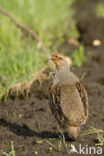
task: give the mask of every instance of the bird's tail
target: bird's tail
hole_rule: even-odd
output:
[[[68,126],[67,128],[68,136],[73,139],[74,139],[75,141],[78,136],[80,132],[80,127],[74,126]]]

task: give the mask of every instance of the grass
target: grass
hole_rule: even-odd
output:
[[[80,46],[77,50],[73,51],[72,56],[71,56],[73,61],[73,65],[77,67],[81,67],[83,64],[83,63],[87,61],[87,56],[85,54],[84,47],[85,46],[81,45]]]
[[[35,150],[34,155],[38,155],[38,152],[36,151]]]
[[[100,17],[104,17],[104,3],[99,3],[97,6],[95,11],[97,16]]]
[[[95,144],[97,146],[104,146],[104,130],[95,128],[93,127],[91,127],[86,133],[82,134],[82,136],[87,135],[96,134],[96,139],[97,139],[99,143]]]
[[[11,14],[21,23],[31,28],[41,39],[45,44],[45,45],[48,50],[49,54],[50,54],[53,48],[55,51],[57,46],[62,44],[70,38],[75,38],[78,34],[75,25],[75,21],[73,20],[73,16],[75,12],[72,8],[72,4],[76,1],[74,0],[66,0],[64,3],[63,0],[55,0],[51,1],[47,0],[41,1],[43,0],[11,0],[11,2],[8,0],[0,0],[0,7],[5,9],[6,10]],[[2,14],[0,14],[0,83],[0,98],[5,91],[6,91],[8,96],[8,91],[11,85],[15,84],[15,83],[27,81],[31,79],[33,74],[37,72],[42,68],[48,65],[48,62],[46,57],[44,53],[40,50],[39,43],[35,40],[33,40],[29,35],[27,38],[26,34],[19,29],[10,21],[8,17],[7,17]],[[49,50],[50,48],[51,46],[51,50]]]
[[[46,56],[43,51],[40,50],[37,46],[38,46],[35,40],[34,42],[30,37],[26,38],[23,37],[23,32],[22,32],[13,24],[11,22],[8,18],[5,17],[0,14],[1,24],[0,30],[0,34],[1,38],[0,39],[0,75],[1,79],[0,88],[0,98],[6,91],[8,94],[8,90],[10,87],[12,85],[19,82],[27,81],[31,79],[33,74],[37,72],[42,68],[47,65],[48,60],[47,60]]]
[[[49,146],[48,150],[50,151],[48,152],[52,152],[53,150],[54,148],[54,150],[66,152],[68,155],[69,153],[69,144],[66,142],[65,137],[63,133],[60,129],[59,127],[59,131],[61,135],[58,136],[59,140],[56,146],[55,144],[56,143],[52,142],[56,140],[56,138],[52,138],[51,140],[51,138],[49,139],[37,140],[37,144],[44,144],[46,142]]]
[[[5,9],[13,15],[17,20],[26,25],[36,32],[39,36],[44,42],[47,47],[48,47],[54,44],[57,45],[61,44],[62,43],[68,38],[70,37],[70,34],[73,22],[73,16],[75,11],[71,7],[75,0],[66,0],[64,3],[63,0],[55,0],[51,1],[47,0],[38,0],[11,0],[11,4],[9,0],[0,0],[0,7],[4,8]],[[4,22],[6,20],[1,14],[0,16],[0,21],[4,18]],[[8,33],[15,30],[10,29]]]
[[[66,152],[68,154],[70,154],[70,147],[69,149],[70,145],[70,144],[67,143],[65,139],[65,137],[62,131],[59,129],[59,131],[61,135],[59,135],[59,140],[57,144],[54,143],[56,142],[52,142],[50,141],[55,141],[56,139],[57,138],[49,139],[37,140],[37,144],[44,144],[45,141],[47,144],[49,144],[49,149],[48,147],[49,152],[52,152],[53,150],[54,148],[54,150]],[[104,130],[95,128],[93,127],[92,127],[83,134],[81,136],[89,135],[96,134],[96,139],[97,139],[99,143],[95,144],[97,146],[104,146]]]
[[[49,139],[37,140],[37,144],[41,144],[45,142],[49,144],[52,148],[57,149],[57,147],[52,143],[50,142],[57,139],[55,138],[52,139]]]
[[[1,77],[0,90],[0,95],[2,96],[3,93],[7,91],[8,93],[8,89],[13,85],[19,82],[29,81],[32,77],[34,73],[39,71],[42,68],[48,64],[48,60],[44,54],[43,52],[38,51],[34,50],[30,51],[29,50],[27,47],[26,51],[22,51],[17,53],[15,52],[11,54],[7,53],[3,51],[1,51],[0,64],[0,73]]]
[[[0,85],[0,94],[1,98],[2,96],[6,91],[5,101],[7,99],[8,95],[9,88],[13,85],[20,82],[25,82],[31,80],[34,74],[35,73],[39,71],[42,68],[46,66],[48,66],[48,60],[45,54],[41,51],[37,49],[34,48],[36,47],[31,48],[30,45],[25,45],[23,44],[24,49],[22,49],[17,53],[16,51],[10,50],[10,54],[6,48],[1,47],[0,67],[1,82]],[[84,47],[85,46],[81,45],[78,50],[76,50],[72,53],[73,65],[77,67],[81,67],[86,60],[87,60],[87,56],[85,56]],[[86,75],[86,73],[84,73],[81,78],[82,81]],[[4,63],[5,62],[7,63]]]
[[[9,153],[3,152],[3,154],[2,152],[3,156],[16,156],[15,153],[13,142],[11,140],[11,151]]]
[[[83,81],[85,78],[87,74],[86,70],[81,76],[80,79],[80,81]]]
[[[59,127],[59,133],[60,131],[61,135],[59,135],[59,150],[61,150],[62,143],[63,143],[67,153],[69,153],[68,144],[66,142],[65,137],[63,133],[60,129]]]
[[[56,51],[57,46],[62,44],[70,38],[74,38],[79,35],[78,34],[75,25],[76,25],[74,19],[73,21],[73,16],[75,12],[72,8],[72,4],[77,0],[66,0],[63,4],[63,0],[56,0],[52,1],[44,0],[44,4],[42,0],[26,0],[20,1],[22,0],[15,1],[17,0],[11,0],[11,4],[8,0],[1,0],[0,3],[0,7],[4,8],[6,10],[10,13],[19,21],[23,24],[29,27],[35,32],[36,32],[44,43],[48,51],[49,55],[53,49]],[[6,91],[6,95],[5,100],[7,99],[8,95],[8,91],[11,86],[17,83],[29,81],[35,73],[46,66],[48,66],[48,60],[44,52],[40,50],[39,43],[35,40],[33,40],[29,35],[27,38],[26,34],[16,27],[8,18],[1,14],[0,15],[0,51],[0,98]],[[72,56],[73,60],[73,65],[78,67],[82,66],[85,61],[86,61],[86,57],[84,51],[84,47],[81,45],[79,49],[73,52]],[[50,49],[49,51],[50,47],[52,47],[51,50]]]

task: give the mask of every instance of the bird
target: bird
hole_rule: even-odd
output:
[[[52,85],[50,91],[49,98],[49,102],[50,108],[54,116],[58,122],[60,126],[66,129],[69,137],[70,138],[74,140],[76,140],[79,135],[81,125],[85,124],[87,120],[88,116],[88,98],[87,93],[84,86],[81,83],[77,76],[74,75],[71,71],[68,63],[65,56],[62,55],[58,53],[54,53],[48,58],[50,59],[54,62],[55,66],[55,72]]]

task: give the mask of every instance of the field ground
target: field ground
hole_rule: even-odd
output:
[[[37,140],[47,139],[52,138],[57,138],[57,139],[53,141],[54,145],[56,145],[57,146],[59,139],[58,140],[59,131],[57,127],[58,125],[50,111],[48,101],[44,96],[40,99],[36,97],[32,97],[26,100],[21,100],[13,101],[1,102],[0,109],[0,147],[2,147],[4,151],[8,151],[10,148],[10,144],[11,140],[13,141],[17,155],[26,156],[24,155],[30,156],[34,155],[34,151],[38,151],[39,155],[52,155],[67,155],[66,153],[60,152],[54,149],[52,153],[47,150],[51,146],[47,143],[37,144]],[[104,98],[104,77],[103,73],[104,69],[104,53],[103,55],[102,51],[104,48],[104,46],[94,49],[94,52],[92,56],[86,64],[82,67],[78,69],[74,69],[74,72],[80,77],[85,71],[87,72],[84,80],[83,81],[86,87],[88,93],[89,101],[89,117],[87,123],[82,129],[82,133],[89,129],[90,127],[94,127],[102,129],[104,128],[104,104],[103,106]],[[78,144],[93,146],[96,144],[96,135],[91,134],[93,135],[82,136],[81,135],[75,143],[78,147]],[[46,88],[48,84],[47,83],[45,87]],[[39,98],[40,92],[38,96]],[[46,90],[45,88],[43,89]]]

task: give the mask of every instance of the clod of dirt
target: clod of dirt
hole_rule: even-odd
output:
[[[80,33],[80,37],[79,40],[86,45],[92,45],[94,40],[99,40],[103,42],[104,42],[104,18],[93,18],[93,20],[91,19],[86,19],[78,22],[77,27]]]
[[[27,83],[20,83],[12,86],[9,91],[9,97],[14,99],[17,98],[23,98],[21,99],[25,98],[24,99],[29,97],[31,97],[29,96],[34,97],[34,96],[41,99],[42,98],[48,98],[49,92],[52,82],[52,81],[54,74],[54,73],[50,68],[46,68],[41,71],[40,72],[34,79]]]

